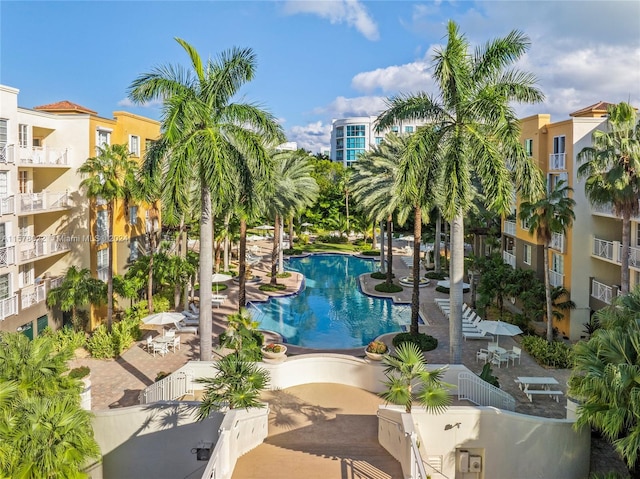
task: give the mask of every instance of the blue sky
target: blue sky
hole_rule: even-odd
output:
[[[359,115],[377,115],[384,107],[384,98],[401,93],[421,91],[434,92],[430,72],[432,50],[444,41],[446,21],[453,18],[474,46],[518,28],[530,37],[533,45],[519,66],[535,74],[546,97],[545,104],[517,108],[520,115],[551,112],[553,121],[567,118],[569,113],[598,101],[629,101],[640,107],[640,3],[636,1],[444,1],[428,2],[333,0],[314,1],[74,1],[0,1],[0,83],[20,89],[19,105],[29,108],[66,99],[97,111],[101,116],[110,117],[113,111],[124,110],[159,119],[159,105],[133,106],[126,98],[127,87],[138,75],[160,65],[176,64],[187,65],[187,55],[173,38],[180,37],[193,45],[205,59],[233,46],[253,48],[259,63],[255,79],[240,90],[243,98],[267,108],[281,121],[289,139],[314,152],[329,144],[331,119]]]

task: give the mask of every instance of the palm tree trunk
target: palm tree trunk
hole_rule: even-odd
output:
[[[292,214],[289,218],[289,249],[293,249],[294,245],[294,218]]]
[[[440,250],[442,227],[442,220],[441,215],[439,209],[437,213],[434,246],[433,252],[434,254],[434,271],[438,274],[441,270],[441,261]]]
[[[448,228],[449,224],[445,221],[444,228],[444,239],[445,237],[444,246],[444,257],[445,265],[449,264],[448,263],[448,258],[450,257],[449,250],[449,240],[451,235],[449,234],[448,233]]]
[[[230,214],[225,214],[224,225],[225,232],[224,241],[223,265],[225,273],[229,271],[230,241],[230,233],[229,228],[230,218]]]
[[[271,277],[270,284],[275,287],[277,283],[277,268],[279,251],[280,239],[280,216],[275,214],[274,227],[274,233],[272,254],[271,263]]]
[[[549,249],[549,243],[545,243],[543,249],[544,272],[545,292],[546,305],[547,327],[547,331],[546,335],[547,341],[551,343],[553,340],[553,317],[552,304],[550,280]]]
[[[372,248],[374,251],[377,247],[376,230],[376,221],[373,221],[371,226],[372,228]]]
[[[380,272],[386,275],[386,267],[385,250],[384,233],[385,229],[383,220],[380,223]]]
[[[200,287],[199,296],[200,305],[199,314],[200,344],[200,357],[201,361],[210,361],[212,357],[212,280],[213,262],[212,258],[213,240],[213,230],[212,225],[213,221],[211,192],[208,186],[203,184],[201,188],[201,203],[202,211],[200,223],[200,247],[199,258],[200,262],[199,283]]]
[[[149,242],[150,246],[149,259],[149,269],[148,276],[147,297],[149,314],[152,314],[154,312],[153,305],[153,264],[155,249],[155,238],[152,230],[149,234]]]
[[[462,364],[462,315],[463,293],[464,257],[464,221],[462,212],[459,212],[451,222],[451,238],[452,242],[451,246],[450,267],[450,311],[449,320],[450,342],[450,364]]]
[[[107,330],[111,332],[113,317],[113,243],[114,216],[113,212],[114,206],[111,200],[107,205],[107,209],[109,228],[107,241],[108,253],[108,266],[107,289]]]
[[[621,294],[628,294],[630,286],[629,255],[630,251],[631,223],[629,210],[625,208],[622,213],[622,229],[621,274]]]
[[[413,336],[418,334],[419,311],[420,303],[420,259],[421,227],[422,220],[421,215],[421,208],[416,205],[414,213],[414,237],[413,260],[413,285],[411,305],[411,319],[410,332]]]
[[[238,259],[239,263],[239,276],[238,311],[239,311],[246,306],[246,238],[247,226],[245,218],[240,218],[240,234]]]
[[[179,236],[181,236],[180,247],[180,257],[184,260],[186,260],[188,247],[188,234],[186,226],[184,224],[184,219],[181,219]],[[188,278],[185,282],[183,290],[183,306],[185,310],[189,310],[189,295],[190,281]]]
[[[392,251],[392,225],[393,225],[391,216],[389,216],[387,220],[387,273],[386,284],[389,285],[392,283],[392,275],[393,277],[392,268],[392,262],[393,258]]]
[[[346,219],[346,223],[347,237],[349,237],[350,228],[349,213],[349,191],[345,189],[345,199]]]

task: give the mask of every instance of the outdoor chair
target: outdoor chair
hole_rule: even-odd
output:
[[[194,303],[190,303],[189,308],[192,313],[198,315],[199,313],[199,309]]]
[[[520,364],[521,356],[521,348],[517,347],[514,346],[511,350],[507,351],[508,358],[512,361],[512,362],[515,367],[515,360],[517,359],[519,364]]]
[[[487,349],[481,348],[476,354],[476,362],[480,361],[478,360],[483,360],[485,364],[490,360],[491,354]]]
[[[150,335],[146,337],[146,341],[143,345],[146,350],[150,353],[152,352],[153,344],[153,339]]]
[[[166,344],[162,343],[152,342],[152,348],[153,356],[155,357],[157,352],[158,353],[162,356],[166,355],[168,351],[167,346]]]
[[[494,352],[491,355],[491,363],[498,366],[498,368],[500,368],[502,363],[506,363],[506,364],[508,368],[509,361],[510,359],[507,352],[504,353]]]

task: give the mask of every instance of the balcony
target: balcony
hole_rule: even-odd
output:
[[[46,298],[46,291],[45,282],[40,284],[26,287],[21,289],[21,309],[23,310],[28,308],[36,304],[43,302]]]
[[[503,223],[503,233],[513,236],[516,236],[516,223],[515,221],[505,220]]]
[[[32,242],[25,243],[20,246],[19,257],[19,261],[22,263],[31,261],[63,252],[69,251],[69,243],[58,240],[55,236],[39,236]]]
[[[516,268],[516,259],[515,255],[507,251],[503,251],[503,262],[509,265],[514,269]]]
[[[49,284],[48,291],[49,291],[56,288],[61,286],[65,278],[65,276],[58,276],[60,277],[52,278],[50,279]]]
[[[591,289],[591,297],[607,304],[611,304],[614,296],[614,289],[613,287],[600,282],[592,278]]]
[[[0,215],[15,214],[15,196],[10,196],[8,197],[0,198]]]
[[[549,247],[560,252],[560,253],[564,253],[565,243],[565,235],[563,234],[553,233]]]
[[[564,285],[564,275],[555,271],[551,270],[549,270],[550,285],[553,287],[563,287]]]
[[[15,258],[15,246],[10,246],[0,247],[0,267],[6,267],[10,265],[14,265],[16,263]]]
[[[18,305],[17,294],[10,297],[2,300],[0,300],[0,322],[10,316],[14,315],[18,313]]]
[[[69,208],[70,207],[69,196],[68,192],[52,192],[45,191],[38,193],[26,193],[18,195],[18,214],[21,215],[52,211],[56,211]]]
[[[600,239],[598,238],[594,238],[593,243],[592,256],[612,262],[618,262],[616,257],[614,259],[614,252],[617,250],[614,247],[614,242]]]
[[[549,155],[549,170],[551,171],[566,170],[566,153],[553,153]]]
[[[613,203],[607,203],[605,204],[595,205],[591,205],[591,210],[594,215],[616,218],[621,220],[623,218],[614,212]],[[636,215],[631,217],[631,219],[636,221],[640,221],[640,215]]]
[[[45,147],[19,147],[18,163],[20,166],[41,167],[70,167],[69,150],[68,148]]]
[[[14,145],[5,145],[4,147],[0,148],[0,164],[3,163],[7,164],[8,163],[13,163],[15,162],[14,157]]]

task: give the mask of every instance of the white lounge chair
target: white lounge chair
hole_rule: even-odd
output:
[[[465,341],[469,339],[489,339],[489,338],[493,340],[493,336],[491,334],[484,332],[465,332],[464,329],[462,333],[465,340]]]
[[[190,333],[198,335],[199,328],[195,326],[183,326],[178,323],[180,322],[174,322],[174,328],[177,333]]]

